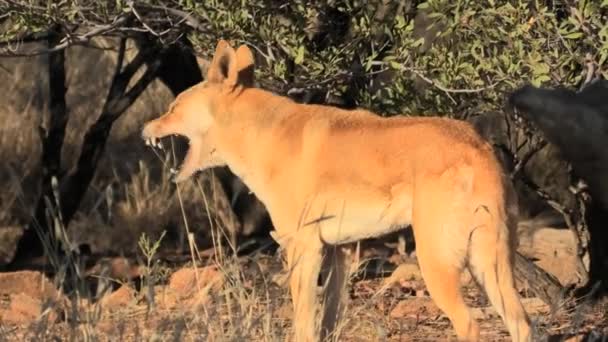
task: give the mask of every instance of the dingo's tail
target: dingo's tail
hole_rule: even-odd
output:
[[[531,341],[531,332],[529,319],[522,305],[514,283],[514,278],[512,269],[513,261],[510,248],[509,223],[505,218],[504,211],[486,207],[475,210],[475,227],[470,236],[469,257],[469,268],[478,282],[484,289],[491,303],[502,318],[513,340],[518,342]]]

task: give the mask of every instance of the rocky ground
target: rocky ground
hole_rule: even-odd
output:
[[[291,329],[291,309],[281,257],[274,253],[219,260],[209,249],[201,254],[200,265],[195,268],[192,262],[171,262],[159,260],[151,265],[124,258],[105,258],[84,270],[79,280],[73,281],[56,274],[52,280],[36,270],[0,274],[0,340],[13,340],[168,341],[241,341],[248,340],[271,341],[288,340]],[[373,259],[386,251],[365,252],[366,260],[353,275],[350,291],[350,303],[338,340],[343,341],[431,341],[454,340],[453,328],[428,295],[414,257],[393,255],[388,258]],[[541,340],[600,341],[608,335],[608,300],[593,304],[568,302],[552,308],[534,297],[527,297],[524,304],[534,323]],[[463,285],[467,300],[480,323],[483,341],[508,341],[509,337],[500,319],[466,273],[463,277]],[[522,287],[522,294],[526,297],[526,290]]]

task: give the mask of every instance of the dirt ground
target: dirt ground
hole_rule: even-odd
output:
[[[10,341],[78,340],[97,341],[283,341],[291,339],[291,308],[280,254],[256,254],[243,257],[218,260],[212,251],[204,251],[201,265],[194,268],[193,263],[175,264],[160,260],[150,267],[125,258],[104,258],[85,270],[80,280],[75,281],[55,275],[53,281],[39,272],[27,271],[0,274],[0,339]],[[349,307],[336,339],[341,341],[448,341],[456,339],[448,320],[435,305],[425,289],[415,258],[394,255],[387,259],[367,259],[353,274],[349,294]],[[608,337],[608,300],[592,305],[585,303],[568,303],[552,309],[535,297],[522,300],[537,330],[537,341],[605,341]],[[485,297],[465,275],[462,280],[465,296],[480,324],[483,341],[509,341],[509,337],[500,319],[489,305]]]

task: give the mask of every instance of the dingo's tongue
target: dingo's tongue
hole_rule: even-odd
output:
[[[184,181],[191,177],[198,169],[200,165],[200,143],[192,141],[190,141],[190,146],[179,171],[178,172],[173,181],[177,183]]]

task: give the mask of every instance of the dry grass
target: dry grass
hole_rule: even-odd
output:
[[[0,324],[0,340],[63,340],[188,341],[288,341],[291,330],[291,305],[286,288],[271,277],[281,269],[280,256],[257,254],[247,258],[224,259],[218,264],[213,257],[196,259],[200,276],[187,287],[180,287],[176,274],[195,275],[193,262],[180,267],[155,264],[143,278],[129,282],[112,279],[116,284],[122,284],[120,289],[97,298],[82,285],[66,297],[60,294],[48,301],[45,311],[30,322],[22,324]],[[336,340],[345,341],[438,341],[453,340],[454,336],[449,323],[425,292],[422,280],[411,280],[382,292],[377,291],[382,287],[382,279],[355,280],[350,293],[351,300],[347,314]],[[569,309],[561,308],[553,312],[533,299],[527,299],[525,304],[542,336],[602,333],[608,333],[606,324],[608,301],[592,307],[582,304]],[[466,300],[475,308],[475,314],[479,317],[484,341],[509,341],[508,336],[500,320],[475,287],[466,286]],[[185,289],[193,289],[187,295]]]
[[[163,111],[171,100],[171,95],[160,83],[154,83],[115,125],[100,167],[81,209],[67,231],[66,239],[72,244],[88,244],[95,255],[126,255],[130,272],[118,271],[100,260],[92,267],[79,257],[57,267],[52,283],[61,290],[43,298],[32,295],[19,302],[21,297],[0,290],[0,340],[102,340],[246,341],[288,341],[291,325],[291,306],[286,288],[276,275],[282,272],[283,264],[280,252],[271,254],[257,253],[238,258],[210,252],[222,233],[209,209],[203,185],[192,181],[176,190],[169,180],[169,169],[175,161],[173,150],[180,154],[180,147],[171,146],[166,154],[151,151],[139,140],[139,130],[143,122]],[[0,72],[7,81],[0,83],[0,115],[0,155],[4,162],[0,172],[0,227],[17,226],[28,221],[38,191],[36,179],[40,149],[36,127],[45,121],[47,90],[43,57],[24,60],[2,60]],[[453,331],[445,316],[441,314],[424,291],[421,279],[401,281],[400,285],[385,287],[381,278],[363,279],[359,276],[352,280],[349,309],[336,339],[348,341],[427,341],[453,339]],[[97,117],[108,85],[114,54],[108,51],[73,48],[68,55],[68,101],[70,117],[63,154],[64,162],[68,169],[75,163],[84,131]],[[540,332],[553,334],[578,333],[594,330],[608,334],[608,302],[591,307],[584,303],[564,307],[552,312],[542,306],[532,314]],[[476,309],[491,314],[482,316],[481,325],[484,340],[509,340],[503,325],[490,309]],[[212,273],[195,274],[194,293],[183,296],[172,288],[172,277],[178,270],[207,270]],[[466,287],[467,299],[476,308],[487,308],[487,302],[475,287]],[[26,320],[10,324],[1,312],[15,313],[15,307]],[[223,279],[218,283],[211,283],[210,279]],[[527,303],[529,310],[535,301]]]

